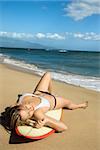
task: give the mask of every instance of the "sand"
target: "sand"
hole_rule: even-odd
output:
[[[31,140],[27,140],[27,142],[25,139],[12,134],[12,135],[8,133],[7,132],[3,127],[4,126],[0,125],[0,150],[53,150],[99,150],[100,148],[100,108],[99,110],[100,102],[100,93],[95,91],[90,90],[83,88],[70,85],[55,81],[53,81],[53,93],[59,94],[64,97],[71,100],[76,103],[80,103],[85,101],[88,100],[89,104],[88,108],[84,110],[83,109],[73,110],[74,111],[68,110],[64,110],[62,119],[64,123],[68,126],[68,130],[62,133],[55,133],[44,139],[36,141]],[[34,74],[31,74],[19,71],[11,68],[5,65],[0,64],[0,114],[4,111],[6,107],[12,105],[16,101],[17,97],[18,94],[24,92],[32,92],[40,78],[40,77]]]

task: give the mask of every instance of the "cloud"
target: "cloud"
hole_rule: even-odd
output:
[[[41,39],[46,37],[45,34],[41,33],[37,33],[35,36],[36,38]]]
[[[62,40],[66,39],[65,38],[65,36],[60,35],[56,33],[52,34],[53,33],[48,33],[47,32],[46,37],[49,39]]]
[[[73,34],[74,38],[76,38],[86,40],[99,41],[100,41],[100,34],[98,34],[93,32],[87,33],[89,32],[85,33],[75,33]]]
[[[10,32],[5,32],[1,31],[0,33],[0,37],[7,37],[12,38],[25,39],[33,38],[35,36],[32,34],[28,33],[24,33]]]
[[[45,37],[45,39],[58,40],[64,40],[65,38],[65,36],[63,36],[57,33],[44,33],[46,34],[42,33],[38,33],[34,36],[39,39],[44,39]]]
[[[10,32],[5,32],[1,31],[0,33],[0,37],[7,37],[11,38],[24,39],[28,39],[26,40],[30,39],[28,40],[33,39],[43,39],[58,40],[64,40],[65,38],[65,36],[63,36],[57,33],[47,33],[43,34],[45,33],[40,33],[40,32],[35,34],[25,33]]]
[[[70,32],[66,32],[62,35],[63,34],[53,33],[40,33],[40,32],[35,34],[25,33],[8,32],[5,32],[1,31],[0,33],[0,37],[5,37],[14,38],[28,40],[36,39],[39,40],[37,39],[43,40],[41,39],[56,40],[63,40],[71,38],[74,38],[72,37],[83,40],[100,41],[100,34],[98,34],[93,32],[79,33],[81,32],[74,33]]]
[[[64,9],[65,13],[65,17],[66,16],[72,17],[75,21],[81,20],[85,18],[94,14],[100,14],[100,1],[98,0],[82,0],[78,1],[80,0],[77,0],[73,1],[67,5]]]

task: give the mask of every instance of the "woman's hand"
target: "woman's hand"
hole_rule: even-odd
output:
[[[31,126],[34,127],[36,123],[36,121],[35,120],[27,119],[26,122],[26,124]]]
[[[45,124],[46,126],[47,120],[45,117],[44,119],[40,120],[37,121],[34,126],[37,128],[40,128],[44,126]]]

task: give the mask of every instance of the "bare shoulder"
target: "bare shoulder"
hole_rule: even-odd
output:
[[[39,109],[34,112],[34,116],[36,120],[40,120],[44,119],[44,114],[41,109]]]

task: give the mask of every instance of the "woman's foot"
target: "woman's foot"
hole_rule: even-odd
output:
[[[88,106],[88,101],[84,102],[86,103],[80,104],[80,108],[86,109]]]

